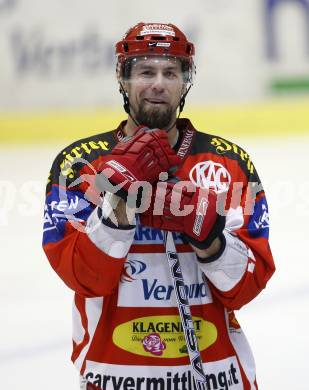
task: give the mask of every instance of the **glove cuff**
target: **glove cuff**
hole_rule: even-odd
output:
[[[212,229],[205,240],[201,241],[199,241],[193,238],[186,234],[184,234],[185,237],[187,241],[196,247],[200,249],[208,249],[216,238],[222,235],[222,233],[225,227],[225,223],[226,217],[221,215],[218,215],[215,223]]]
[[[223,253],[226,247],[226,239],[223,233],[222,233],[217,237],[220,239],[221,245],[220,249],[215,255],[207,257],[208,258],[202,258],[196,255],[197,259],[199,262],[204,264],[211,263],[219,259]]]

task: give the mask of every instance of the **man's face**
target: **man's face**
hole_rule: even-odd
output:
[[[128,92],[132,112],[137,122],[150,128],[167,128],[172,125],[176,118],[176,111],[180,101],[181,96],[185,89],[185,85],[182,72],[180,60],[172,57],[138,57],[133,61],[129,80],[124,83]]]

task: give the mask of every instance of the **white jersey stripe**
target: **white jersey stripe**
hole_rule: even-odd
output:
[[[250,384],[250,390],[257,390],[255,385],[256,375],[256,371],[254,358],[250,347],[246,337],[241,328],[236,330],[230,328],[227,309],[225,309],[225,315],[227,327],[229,331],[228,332],[230,340],[233,346],[246,376]]]
[[[100,318],[102,313],[103,303],[103,297],[98,297],[94,298],[85,298],[85,313],[87,318],[88,324],[89,341],[82,350],[80,354],[76,360],[75,360],[74,364],[80,372],[81,369],[87,353],[88,353],[89,349]]]
[[[82,320],[81,315],[75,303],[75,300],[73,300],[72,311],[72,319],[73,323],[72,336],[73,341],[77,344],[81,344],[84,338],[85,334],[85,330],[82,324]]]

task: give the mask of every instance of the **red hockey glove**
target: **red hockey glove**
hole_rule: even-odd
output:
[[[168,231],[181,232],[187,240],[199,249],[207,249],[211,244],[215,238],[221,235],[225,226],[225,216],[221,216],[217,211],[217,194],[212,190],[196,188],[192,182],[169,182],[159,182],[154,186],[153,193],[149,209],[140,215],[141,224]]]
[[[168,172],[170,168],[179,165],[181,161],[169,144],[166,131],[158,129],[150,129],[146,127],[136,129],[138,130],[133,137],[127,137],[116,145],[110,154],[106,156],[98,168],[99,174],[96,179],[96,184],[99,189],[105,191],[110,191],[110,187],[108,181],[114,186],[120,187],[115,193],[125,199],[132,183],[142,181],[146,181],[152,184],[157,181],[161,172]]]

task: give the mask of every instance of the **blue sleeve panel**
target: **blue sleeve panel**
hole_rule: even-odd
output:
[[[43,245],[52,242],[57,242],[64,238],[65,230],[65,226],[67,222],[71,222],[84,223],[93,210],[95,206],[87,200],[85,198],[83,193],[79,191],[75,191],[61,188],[57,185],[53,185],[51,191],[46,198],[45,208],[44,212]]]

